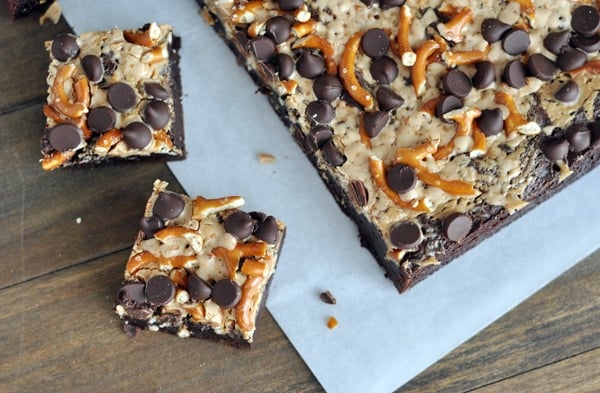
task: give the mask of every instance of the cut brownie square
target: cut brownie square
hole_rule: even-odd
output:
[[[566,0],[510,1],[439,0],[417,1],[372,0],[269,0],[241,1],[199,0],[205,20],[223,36],[287,126],[344,211],[358,224],[364,246],[369,248],[400,292],[409,288],[597,165],[600,160],[600,34],[600,15],[596,6]]]
[[[45,44],[51,58],[48,77],[48,99],[43,111],[46,117],[46,128],[41,141],[43,170],[49,170],[74,165],[103,163],[108,161],[149,157],[167,159],[180,159],[184,157],[184,142],[178,48],[179,40],[173,33],[172,26],[149,23],[139,29],[129,30],[114,29],[107,31],[84,33],[80,35],[63,34]]]
[[[199,337],[225,341],[237,347],[250,347],[253,343],[259,311],[264,307],[268,288],[279,256],[286,228],[282,222],[261,212],[245,212],[239,209],[245,202],[239,195],[209,200],[200,196],[193,198],[167,190],[167,182],[156,180],[143,217],[140,222],[140,229],[125,269],[123,285],[118,292],[114,310],[125,321],[125,332],[131,332],[136,328],[167,332],[183,337]]]

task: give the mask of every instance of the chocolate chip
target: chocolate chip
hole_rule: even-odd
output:
[[[558,139],[560,140],[555,140],[547,142],[541,145],[541,149],[545,156],[552,161],[564,160],[566,158],[569,148],[569,142],[565,139]]]
[[[386,177],[387,183],[389,187],[395,191],[400,194],[406,193],[412,190],[416,184],[417,179],[415,170],[411,167],[407,165],[401,164],[395,164],[390,167],[387,172]]]
[[[475,88],[479,89],[483,89],[487,87],[495,81],[495,69],[494,64],[488,61],[482,61],[475,64],[476,71],[472,79],[472,84]]]
[[[136,105],[137,101],[137,97],[135,92],[133,88],[126,83],[122,82],[118,82],[108,87],[107,97],[110,104],[114,109],[120,112],[124,112],[132,108]]]
[[[150,303],[157,306],[164,305],[168,303],[174,298],[176,289],[175,285],[170,278],[164,275],[157,275],[147,280],[145,288],[145,293],[146,297]]]
[[[363,35],[361,41],[361,47],[364,53],[368,56],[372,58],[376,58],[386,54],[389,48],[390,44],[389,38],[385,31],[381,29],[377,28],[373,28],[366,31]]]
[[[464,214],[460,213],[453,213],[444,219],[443,224],[443,230],[446,237],[450,240],[455,242],[459,242],[465,238],[470,232],[472,228],[472,219],[468,216]]]
[[[287,18],[280,16],[276,16],[269,19],[266,23],[265,29],[267,34],[272,37],[275,43],[279,44],[285,41],[289,38],[291,31],[291,25]]]
[[[319,294],[320,299],[324,302],[324,303],[333,305],[336,304],[336,300],[335,298],[329,290],[327,290]]]
[[[520,88],[526,85],[526,70],[524,65],[520,61],[516,59],[508,63],[503,71],[502,80],[506,83],[511,87],[516,88]]]
[[[398,7],[402,6],[405,2],[405,0],[380,0],[380,8],[386,10],[384,9],[389,9],[394,7]]]
[[[380,86],[377,90],[375,95],[380,109],[387,111],[394,110],[401,107],[404,103],[404,99],[390,88],[385,86]]]
[[[453,69],[446,74],[442,79],[442,85],[446,93],[453,95],[459,98],[463,98],[467,96],[470,92],[472,87],[470,78],[463,72],[457,69]]]
[[[285,80],[289,79],[292,74],[294,70],[294,61],[292,57],[286,54],[277,54],[275,64],[276,72],[281,80]]]
[[[528,60],[527,66],[529,71],[531,75],[541,80],[546,81],[552,79],[554,75],[558,70],[556,66],[552,61],[542,54],[537,53],[530,56]]]
[[[116,299],[116,303],[121,305],[127,309],[132,308],[138,308],[146,306],[145,284],[140,282],[127,282],[118,291]]]
[[[363,124],[364,129],[367,135],[372,138],[378,135],[382,129],[382,128],[386,126],[389,120],[389,116],[388,112],[382,111],[376,111],[374,112],[364,112],[362,116]]]
[[[341,96],[343,90],[343,86],[339,78],[333,75],[323,74],[315,79],[313,83],[313,90],[316,96],[319,100],[332,101],[336,99]]]
[[[549,50],[552,53],[556,55],[560,54],[563,50],[569,46],[569,42],[571,34],[569,31],[564,31],[560,32],[554,32],[547,35],[543,42],[545,48]]]
[[[199,277],[195,274],[190,274],[187,278],[187,288],[189,293],[192,300],[197,301],[204,301],[210,298],[212,293],[212,289],[210,285],[206,281]]]
[[[256,237],[270,244],[275,244],[279,233],[279,227],[276,220],[274,216],[268,216],[267,218],[259,222],[256,229],[253,234]]]
[[[375,0],[359,0],[368,7],[370,7],[376,4],[378,2]]]
[[[412,222],[408,221],[403,221],[394,225],[390,230],[389,234],[391,243],[399,248],[407,250],[416,248],[422,241],[423,237],[420,229],[418,225]]]
[[[600,122],[596,121],[588,124],[588,127],[591,131],[591,145],[593,149],[600,148]]]
[[[111,108],[106,106],[102,106],[90,110],[87,117],[87,125],[90,130],[96,133],[101,134],[115,127],[116,120],[116,114]]]
[[[476,120],[477,124],[481,130],[486,136],[490,136],[499,134],[503,130],[504,126],[503,117],[502,111],[498,108],[494,109],[486,109],[481,111],[481,115]]]
[[[181,196],[175,193],[160,191],[158,196],[153,206],[152,213],[157,216],[164,220],[168,220],[177,218],[183,211],[185,207],[185,202]]]
[[[571,124],[565,131],[566,138],[574,152],[578,153],[586,149],[590,146],[591,142],[591,131],[586,125],[582,124]]]
[[[346,157],[339,151],[334,142],[333,139],[328,139],[323,145],[321,149],[323,154],[324,159],[332,166],[337,167],[343,165],[346,161]]]
[[[153,129],[157,130],[161,129],[167,125],[170,119],[170,112],[168,104],[162,101],[157,100],[153,100],[145,105],[143,112],[143,118],[146,123],[150,125]]]
[[[227,279],[223,279],[216,282],[213,287],[212,292],[212,300],[218,305],[224,308],[230,308],[235,306],[239,301],[241,297],[241,290],[240,286],[236,283]]]
[[[587,53],[591,53],[596,52],[600,50],[600,36],[596,35],[588,37],[580,35],[575,35],[571,40],[571,44],[575,47]]]
[[[306,116],[313,122],[318,124],[322,124],[329,123],[335,116],[335,111],[333,107],[329,102],[320,100],[318,101],[314,101],[309,103],[306,108]]]
[[[567,82],[555,92],[555,98],[560,101],[566,103],[576,101],[579,95],[579,87],[576,82],[571,80]]]
[[[256,211],[252,211],[248,213],[252,218],[254,221],[259,222],[264,221],[267,217],[267,215],[263,212]]]
[[[298,8],[304,4],[304,0],[278,0],[278,4],[280,9],[284,11],[292,11]]]
[[[142,217],[139,224],[140,228],[144,235],[144,239],[151,239],[157,231],[165,227],[164,221],[158,216],[152,215],[153,216]]]
[[[156,82],[145,82],[143,86],[146,94],[155,99],[163,100],[164,101],[168,100],[170,96],[168,92],[160,83]]]
[[[325,142],[333,137],[333,129],[328,126],[320,124],[316,124],[318,125],[313,126],[310,131],[306,138],[307,144],[314,150],[320,149]]]
[[[512,29],[505,34],[502,40],[502,47],[505,52],[510,55],[514,56],[519,55],[525,52],[530,45],[530,41],[529,34],[525,31],[521,29]]]
[[[451,95],[441,96],[436,106],[436,116],[441,119],[443,119],[443,115],[453,110],[461,108],[463,105],[461,100],[457,97]]]
[[[61,123],[48,130],[48,140],[54,149],[62,152],[73,149],[79,146],[83,140],[83,135],[81,129],[72,123]]]
[[[367,205],[369,198],[368,191],[363,182],[359,180],[351,180],[348,185],[348,193],[351,199],[354,203],[360,207],[363,207]]]
[[[500,40],[505,33],[510,30],[511,26],[495,18],[490,18],[483,21],[481,27],[481,33],[484,39],[491,44],[496,42]]]
[[[103,79],[104,73],[104,67],[100,58],[94,55],[85,55],[81,60],[81,64],[85,74],[91,83],[99,83]]]
[[[584,65],[587,61],[587,55],[582,51],[578,49],[572,48],[566,48],[557,56],[556,63],[559,68],[563,71],[570,71],[580,67]]]
[[[259,61],[267,61],[275,54],[276,50],[275,42],[270,37],[264,36],[259,36],[252,39],[249,44],[252,52]]]
[[[584,5],[579,7],[572,12],[571,21],[571,27],[577,32],[583,35],[588,36],[592,35],[596,33],[600,27],[600,15],[597,9],[591,6]]]
[[[387,56],[382,56],[373,61],[370,66],[370,71],[371,75],[377,82],[381,84],[388,85],[392,83],[397,77],[399,72],[397,64],[393,59]]]
[[[52,43],[51,48],[51,52],[54,58],[59,61],[64,62],[68,60],[73,58],[78,55],[80,48],[77,42],[77,37],[72,34],[59,34],[56,38]]]
[[[137,149],[141,150],[148,146],[153,140],[152,135],[152,131],[144,123],[140,122],[134,122],[129,124],[122,130],[122,134],[123,140],[128,147],[133,149]]]
[[[325,63],[322,57],[309,51],[303,51],[296,63],[296,68],[299,74],[305,78],[312,79],[320,75],[324,72],[325,68]]]
[[[252,234],[254,227],[254,223],[252,217],[247,213],[243,211],[239,210],[230,214],[225,218],[224,223],[224,228],[226,232],[234,236],[239,240],[243,240]]]

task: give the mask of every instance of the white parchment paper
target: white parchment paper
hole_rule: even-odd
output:
[[[224,43],[202,19],[194,0],[171,0],[87,1],[61,0],[65,16],[76,32],[138,27],[149,21],[172,24],[183,41],[182,58],[183,99],[188,159],[169,165],[189,194],[213,197],[237,194],[245,197],[247,210],[262,210],[284,220],[288,226],[288,233],[268,302],[269,310],[325,389],[331,392],[388,392],[399,387],[600,246],[598,191],[600,187],[600,167],[402,296],[398,294],[369,253],[360,247],[355,226],[340,210],[318,176],[264,98],[257,95],[255,86]],[[327,288],[338,299],[335,306],[324,304],[318,295]],[[269,164],[259,162],[258,153],[272,153],[277,161]],[[326,319],[331,315],[339,319],[339,328],[332,330],[326,328]],[[268,338],[257,334],[257,346]]]

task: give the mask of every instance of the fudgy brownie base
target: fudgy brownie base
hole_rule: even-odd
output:
[[[44,9],[54,1],[50,0],[8,0],[8,5],[10,14],[13,19],[24,17],[30,14],[35,11]]]

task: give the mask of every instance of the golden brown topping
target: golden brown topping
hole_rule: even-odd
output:
[[[312,33],[316,30],[316,28],[317,24],[315,20],[311,19],[305,22],[296,23],[292,26],[292,30],[297,37],[300,38]]]
[[[53,120],[57,123],[73,123],[81,129],[85,140],[91,138],[92,134],[91,130],[87,126],[85,119],[85,116],[73,119],[67,119],[55,109],[51,106],[46,103],[43,107],[43,112],[46,117]]]
[[[193,208],[192,219],[202,219],[212,214],[229,209],[241,207],[245,203],[243,198],[239,196],[232,196],[214,199],[208,199],[198,196],[193,202]]]
[[[235,308],[236,322],[242,330],[249,331],[255,328],[253,317],[252,316],[253,306],[256,302],[258,296],[260,296],[261,290],[260,292],[261,285],[264,280],[264,277],[256,276],[248,276],[241,288],[242,293],[240,301]]]
[[[444,51],[442,54],[442,58],[448,66],[453,67],[460,65],[470,65],[487,59],[490,51],[490,47],[489,45],[483,50],[459,51]]]
[[[276,157],[274,155],[267,153],[262,152],[258,154],[258,159],[260,163],[266,164],[273,163],[276,161]]]
[[[48,156],[44,157],[42,161],[42,169],[46,171],[50,171],[60,167],[63,163],[67,161],[74,155],[74,151],[66,152],[55,151]]]
[[[266,266],[265,262],[258,260],[254,258],[249,258],[244,261],[241,269],[241,273],[247,276],[263,276],[266,270]]]
[[[400,8],[397,40],[396,43],[398,54],[404,66],[414,66],[416,59],[416,55],[409,43],[410,28],[413,20],[413,16],[410,8],[405,4]]]
[[[55,78],[50,91],[52,102],[52,106],[61,113],[71,118],[78,118],[88,111],[87,107],[83,102],[73,101],[73,103],[65,90],[65,85],[72,76],[77,67],[73,64],[62,65],[57,71]],[[74,85],[78,85],[76,81]]]
[[[330,316],[327,321],[327,327],[330,329],[334,329],[338,327],[338,322],[336,318],[332,316]]]
[[[247,33],[250,38],[254,38],[258,36],[264,27],[265,23],[261,21],[256,21],[255,19],[255,21],[251,23],[247,30]]]
[[[344,48],[340,62],[339,69],[339,76],[347,92],[353,99],[367,110],[371,110],[373,108],[374,104],[373,96],[364,88],[360,84],[357,78],[355,68],[355,62],[363,33],[361,32],[356,32],[348,40]]]
[[[414,91],[417,96],[421,96],[426,90],[426,69],[429,63],[428,59],[441,47],[435,40],[431,39],[426,41],[420,45],[416,52],[416,60],[414,65],[411,70],[411,75]]]
[[[169,257],[170,258],[165,257],[161,257],[160,260],[161,265],[165,265],[170,267],[173,268],[184,268],[187,263],[195,260],[197,256],[193,255],[188,256],[180,255],[179,256]]]
[[[438,25],[438,29],[444,38],[456,42],[461,42],[463,38],[462,32],[466,25],[470,23],[473,19],[473,13],[471,9],[467,8],[463,8],[452,19],[445,24]]]
[[[165,61],[168,59],[168,54],[166,46],[157,46],[143,54],[142,59],[143,62],[150,65]]]
[[[120,130],[115,129],[111,129],[100,136],[96,142],[96,147],[103,149],[109,149],[118,143],[122,140],[122,134]]]
[[[230,250],[220,246],[214,248],[211,252],[216,256],[224,260],[227,270],[229,274],[229,278],[233,280],[239,265],[241,258],[248,257],[265,257],[268,248],[266,243],[262,242],[255,242],[251,243],[238,243],[234,249]]]
[[[337,72],[337,67],[336,62],[334,56],[334,50],[331,44],[324,38],[318,35],[314,34],[310,34],[303,37],[298,40],[292,45],[292,49],[305,48],[317,49],[320,50],[324,58],[326,65],[326,70],[327,74],[331,75],[335,75]]]

